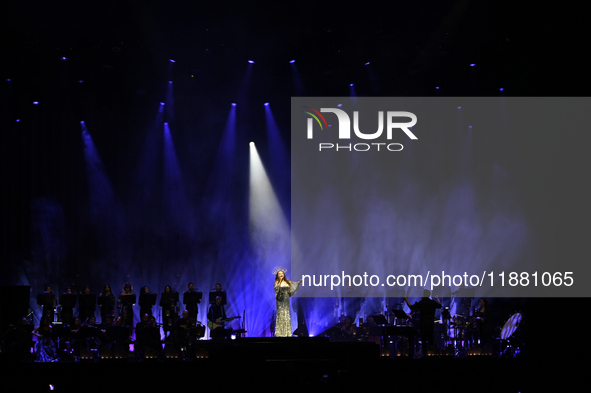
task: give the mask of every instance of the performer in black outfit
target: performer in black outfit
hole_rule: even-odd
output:
[[[174,343],[177,349],[181,354],[181,356],[186,357],[188,356],[188,351],[191,341],[190,342],[191,336],[191,330],[195,325],[192,318],[189,317],[189,313],[187,310],[183,310],[182,316],[183,317],[177,320],[174,326]]]
[[[423,356],[427,356],[427,351],[432,347],[433,343],[434,323],[435,313],[436,309],[443,307],[439,299],[436,295],[435,297],[437,301],[430,299],[431,292],[425,289],[423,292],[423,296],[421,300],[412,305],[411,305],[406,296],[403,298],[410,309],[414,311],[416,310],[420,312],[420,330],[423,352]]]
[[[490,314],[488,306],[486,299],[480,298],[478,305],[475,309],[473,314],[475,323],[477,328],[480,342],[480,348],[484,348],[489,341],[490,335],[489,330],[489,326]]]
[[[61,312],[60,316],[62,321],[68,325],[73,322],[73,310],[76,304],[76,296],[72,292],[71,288],[69,286],[65,292],[60,295],[59,302],[61,306]]]
[[[134,326],[133,325],[133,306],[136,302],[136,295],[132,292],[133,288],[130,283],[125,283],[123,287],[123,292],[119,296],[118,303],[119,311],[119,315],[122,319],[122,325],[130,327]]]
[[[198,303],[201,303],[202,293],[195,291],[193,283],[188,283],[188,291],[185,292],[183,298],[183,302],[186,306],[185,308],[189,313],[189,317],[196,321],[198,312]]]
[[[144,359],[146,347],[153,348],[158,353],[162,350],[162,346],[160,345],[160,336],[157,324],[151,321],[151,317],[147,314],[142,314],[142,320],[137,323],[135,331],[136,335],[135,348],[137,359]]]
[[[99,293],[98,302],[101,308],[100,312],[101,314],[101,321],[104,325],[107,319],[107,316],[111,316],[114,321],[114,316],[115,306],[116,300],[114,294],[112,293],[110,285],[106,284],[103,289],[103,291],[100,295]]]
[[[162,308],[162,315],[163,329],[165,333],[165,336],[169,334],[173,327],[178,317],[178,314],[176,308],[179,300],[179,296],[178,292],[173,292],[171,286],[167,285],[164,291],[161,295],[160,305]]]
[[[84,324],[90,317],[94,315],[96,308],[96,295],[90,293],[90,289],[88,285],[85,285],[82,291],[78,297],[79,310],[79,317]]]
[[[156,293],[149,293],[149,287],[145,286],[141,288],[140,293],[138,304],[140,305],[140,315],[147,314],[151,319],[152,315],[152,308],[156,302]]]
[[[43,317],[47,318],[50,323],[54,321],[54,314],[57,303],[56,297],[52,290],[51,286],[46,286],[43,293],[39,294],[37,297],[37,304],[42,306],[42,319]]]
[[[209,309],[207,316],[208,320],[208,325],[210,329],[210,336],[213,338],[222,338],[228,335],[229,330],[224,328],[224,320],[228,320],[227,319],[224,307],[222,303],[222,297],[218,296],[215,300],[215,304],[212,304]]]

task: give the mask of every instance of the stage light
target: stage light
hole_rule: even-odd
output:
[[[472,127],[473,126],[469,125],[469,129],[472,129]]]
[[[172,63],[175,63],[176,61],[172,59],[170,59],[168,60]]]
[[[86,122],[82,121],[79,123],[83,126],[86,124],[84,123]]]
[[[355,85],[353,84],[349,84],[350,87],[353,87]]]
[[[230,104],[234,107],[238,104],[235,103]]]
[[[253,64],[254,64],[254,61],[250,60],[248,60],[248,63]]]
[[[265,105],[263,106],[269,106],[269,103],[267,102],[263,104]]]
[[[476,65],[474,64],[470,64],[471,67],[474,67]]]
[[[254,146],[254,142],[251,141],[249,144],[250,146]]]
[[[38,101],[34,101],[33,104],[33,105],[37,105],[40,103]]]
[[[6,79],[6,81],[10,82],[12,80],[10,79]]]
[[[83,80],[79,80],[78,83],[83,83]]]
[[[288,63],[292,64],[295,63],[295,60],[292,60]]]
[[[61,57],[62,62],[63,61],[66,61],[67,59],[67,57]]]
[[[17,124],[19,121],[20,123],[20,119],[16,119]]]
[[[436,87],[436,89],[439,89],[439,87]]]
[[[337,107],[341,108],[342,106],[342,104],[338,104]]]
[[[230,340],[235,340],[237,336],[235,335],[237,334],[231,334],[230,338],[232,339]]]
[[[369,63],[371,62],[366,62],[365,64],[366,66],[371,64]]]
[[[461,109],[461,105],[460,107],[457,108],[460,109]]]
[[[502,91],[505,89],[503,88],[498,89],[501,91]]]
[[[163,106],[166,104],[164,102],[160,102],[160,105]]]

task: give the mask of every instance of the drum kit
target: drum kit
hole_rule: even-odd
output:
[[[522,344],[518,334],[519,327],[523,319],[522,313],[516,312],[505,322],[498,337],[499,343],[499,357],[516,357],[520,352],[520,345]]]
[[[475,347],[477,343],[479,317],[466,317],[461,314],[455,314],[450,322],[452,344],[455,350],[455,355],[461,357],[467,354],[471,348]],[[520,352],[521,341],[519,338],[519,327],[523,319],[522,313],[516,312],[509,317],[504,323],[503,327],[498,327],[496,336],[495,337],[498,341],[498,348],[497,353],[499,357],[516,357]]]

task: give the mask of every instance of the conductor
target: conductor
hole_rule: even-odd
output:
[[[423,292],[423,296],[421,300],[412,305],[411,305],[406,296],[402,297],[410,309],[414,311],[417,310],[420,312],[420,330],[423,352],[423,356],[426,356],[427,352],[433,345],[434,325],[435,313],[436,309],[441,308],[442,306],[441,302],[437,296],[435,296],[436,300],[437,301],[430,299],[431,292],[426,289]]]

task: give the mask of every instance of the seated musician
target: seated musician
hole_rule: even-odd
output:
[[[150,320],[150,316],[146,313],[144,313],[140,322],[136,324],[136,346],[135,344],[136,354],[140,360],[141,359],[144,358],[146,348],[148,347],[152,348],[158,352],[161,350],[159,333],[156,326],[154,326],[154,323]]]
[[[187,339],[189,335],[189,330],[194,326],[193,319],[189,317],[189,310],[184,310],[182,314],[182,318],[176,321],[174,326],[175,334],[175,341],[181,341]]]
[[[368,342],[373,342],[379,345],[381,345],[381,337],[379,328],[375,321],[373,317],[369,316],[367,320],[366,326],[365,326],[368,338]]]
[[[195,325],[192,318],[190,318],[190,314],[188,310],[183,310],[182,314],[182,318],[178,319],[174,325],[173,334],[172,333],[174,345],[181,354],[182,358],[189,356],[188,351],[191,347],[191,330]]]
[[[357,329],[356,325],[353,324],[353,319],[350,315],[345,318],[345,322],[341,329],[341,332],[344,338],[350,340],[354,340],[356,337],[357,333]]]

